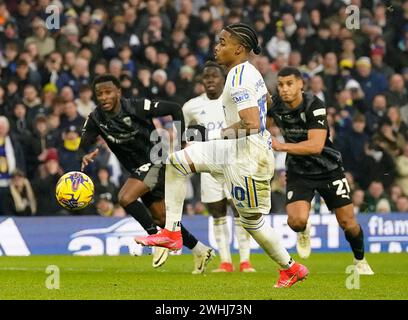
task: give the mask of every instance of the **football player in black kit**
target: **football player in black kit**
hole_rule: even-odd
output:
[[[98,148],[91,151],[94,146],[99,135],[105,140],[122,165],[129,171],[130,176],[121,189],[118,196],[119,203],[129,215],[133,216],[142,226],[148,234],[153,234],[158,231],[156,226],[165,227],[164,180],[165,163],[151,159],[151,151],[154,146],[154,141],[151,141],[151,135],[155,128],[151,118],[171,115],[174,122],[179,121],[182,133],[185,128],[181,106],[175,103],[164,101],[152,101],[142,98],[136,98],[126,99],[121,97],[121,88],[119,80],[112,75],[107,74],[97,77],[94,81],[93,86],[98,106],[89,116],[83,127],[80,148],[81,152],[89,152],[82,157],[82,170],[95,158],[98,152]],[[187,248],[191,249],[194,256],[195,266],[193,273],[197,274],[204,272],[205,267],[215,254],[213,249],[200,242],[184,228],[182,228],[183,243]],[[153,259],[153,267],[159,267],[165,262],[168,256],[168,249],[160,248],[155,248],[155,253]],[[141,210],[136,201],[140,198],[150,212],[151,216],[145,210]]]
[[[343,172],[342,161],[340,152],[334,149],[330,139],[324,102],[311,94],[303,93],[303,82],[302,77],[298,69],[291,67],[286,67],[279,71],[277,84],[278,94],[272,97],[268,112],[268,116],[272,118],[284,137],[286,143],[281,143],[274,138],[272,144],[273,150],[287,152],[286,164],[287,170],[287,200],[286,209],[288,216],[288,224],[298,235],[298,252],[301,257],[306,258],[310,255],[310,226],[308,219],[312,200],[317,190],[325,201],[329,209],[334,211],[340,227],[344,230],[345,236],[350,245],[354,255],[354,262],[358,274],[371,275],[373,272],[364,257],[364,239],[363,232],[354,215],[353,206],[350,197],[350,188]]]

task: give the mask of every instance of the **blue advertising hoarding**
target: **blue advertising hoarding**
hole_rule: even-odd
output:
[[[50,254],[57,255],[113,255],[126,254],[141,255],[151,251],[138,245],[133,241],[133,237],[146,234],[139,224],[132,218],[110,218],[95,216],[72,216],[68,217],[0,217],[0,255],[15,256],[42,255]],[[362,214],[357,217],[364,230],[367,252],[408,252],[408,214]],[[339,227],[334,215],[311,215],[311,244],[314,252],[349,252],[349,245]],[[216,248],[215,240],[212,229],[212,218],[203,216],[187,216],[183,218],[184,225],[200,240]],[[295,252],[296,240],[296,234],[287,226],[287,215],[267,215],[266,219],[281,235],[284,246],[291,252]],[[233,252],[237,252],[237,242],[234,235],[232,216],[227,218],[230,232],[230,243]],[[261,252],[259,246],[252,240],[251,245],[253,252]],[[190,253],[185,248],[183,253]]]

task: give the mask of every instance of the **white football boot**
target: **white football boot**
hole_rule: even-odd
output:
[[[153,268],[157,268],[163,265],[166,261],[168,257],[169,253],[169,249],[162,247],[153,247],[153,255],[152,264]]]
[[[195,266],[193,272],[192,270],[192,274],[200,274],[204,273],[206,267],[212,259],[216,256],[215,251],[215,250],[209,247],[201,254],[193,254],[194,258],[194,264]]]
[[[311,246],[310,233],[311,223],[309,219],[308,221],[305,230],[301,232],[297,232],[297,242],[296,246],[297,252],[300,258],[305,259],[306,259],[310,256],[311,252]]]
[[[365,258],[361,260],[354,259],[354,264],[356,267],[356,271],[357,271],[359,275],[374,275],[374,273],[370,266],[366,260]]]

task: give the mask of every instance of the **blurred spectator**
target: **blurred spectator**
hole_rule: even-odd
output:
[[[27,147],[28,150],[26,154],[27,172],[27,176],[31,179],[33,178],[36,171],[41,162],[45,159],[48,149],[56,147],[57,143],[57,136],[51,132],[48,126],[47,116],[40,114],[38,114],[34,122],[34,127],[32,135],[28,140],[29,145]]]
[[[386,199],[380,199],[377,204],[374,212],[383,213],[390,213],[391,211],[391,207],[389,201]]]
[[[32,184],[37,200],[37,209],[38,215],[48,216],[53,215],[64,215],[69,213],[61,207],[58,203],[55,196],[55,187],[58,181],[63,174],[63,172],[59,164],[58,151],[54,148],[47,149],[47,152],[43,164],[39,166]]]
[[[360,181],[362,176],[360,168],[364,165],[363,163],[365,156],[365,147],[369,141],[368,136],[364,133],[365,125],[365,119],[364,115],[358,113],[353,119],[352,126],[351,130],[347,131],[342,140],[340,151],[341,151],[345,170],[350,171],[356,181]]]
[[[385,210],[391,207],[387,196],[384,190],[383,184],[379,181],[373,181],[369,186],[365,196],[363,205],[361,207],[361,212],[377,212],[378,209]],[[380,208],[377,208],[377,206],[380,200],[385,200],[380,203]]]
[[[26,85],[30,84],[34,86],[38,85],[37,79],[34,72],[29,69],[29,67],[28,63],[24,60],[21,59],[17,61],[16,68],[16,79],[18,87],[18,92],[21,96],[23,95],[23,91]]]
[[[384,117],[381,122],[379,127],[379,131],[373,135],[372,139],[374,143],[378,145],[385,151],[392,156],[394,160],[400,155],[405,144],[405,140],[403,136],[398,132],[393,131],[392,122],[388,117]]]
[[[379,129],[379,124],[381,120],[384,116],[386,114],[387,104],[385,96],[381,94],[374,96],[374,98],[372,104],[372,108],[369,108],[365,115],[366,117],[366,131],[370,137]]]
[[[60,129],[64,130],[65,129],[71,126],[74,126],[81,129],[85,121],[85,118],[84,118],[79,114],[77,106],[73,101],[70,101],[65,103],[62,116],[61,118]]]
[[[82,58],[77,58],[72,69],[61,74],[57,81],[57,85],[59,90],[60,90],[65,86],[69,85],[72,89],[75,97],[78,97],[79,93],[79,90],[82,85],[87,85],[89,82],[89,76],[88,61]]]
[[[396,211],[400,213],[408,213],[408,197],[404,195],[404,196],[399,197],[397,200],[396,207]]]
[[[408,125],[403,122],[401,118],[400,109],[396,106],[390,106],[387,111],[387,116],[389,120],[390,120],[392,125],[392,129],[394,133],[399,133],[406,141],[408,138]]]
[[[114,204],[112,200],[112,194],[108,192],[105,193],[97,194],[95,198],[96,198],[96,204],[95,206],[98,214],[106,217],[113,216],[114,212]]]
[[[278,21],[276,27],[276,33],[266,44],[266,48],[268,53],[273,59],[277,58],[277,56],[281,54],[287,59],[291,50],[291,45],[289,41],[287,41],[285,33],[283,29],[283,23],[282,21]]]
[[[391,185],[394,180],[395,176],[395,167],[393,159],[390,154],[389,154],[383,149],[379,146],[371,143],[366,146],[365,151],[365,156],[363,161],[364,165],[361,169],[361,178],[359,182],[360,186],[365,190],[374,180],[381,181],[385,188],[387,188]]]
[[[389,84],[389,88],[385,93],[388,105],[396,106],[400,107],[408,103],[408,95],[407,90],[405,86],[404,80],[401,74],[395,74],[390,77]]]
[[[383,48],[379,47],[374,47],[371,51],[370,55],[372,63],[373,70],[377,73],[383,74],[389,79],[391,75],[393,75],[395,72],[390,66],[383,61],[383,60],[385,53]]]
[[[75,99],[74,103],[77,107],[77,111],[80,116],[84,118],[87,118],[90,113],[96,108],[96,104],[95,103],[92,99],[93,93],[92,88],[88,85],[84,85],[79,88],[79,98]]]
[[[11,176],[11,180],[9,188],[9,194],[5,204],[4,213],[8,215],[27,216],[36,215],[37,211],[37,202],[29,180],[25,176],[23,172],[17,168],[13,172]]]
[[[404,195],[408,195],[408,143],[404,145],[403,154],[396,158],[396,173],[397,177],[396,181],[398,185],[402,188]]]
[[[58,89],[55,84],[51,83],[47,83],[43,88],[41,100],[42,100],[42,107],[39,111],[46,114],[49,114],[52,110],[51,111],[52,104],[57,95],[58,91]]]
[[[369,105],[372,101],[375,96],[383,92],[387,89],[387,80],[384,74],[379,74],[372,71],[371,61],[369,57],[360,57],[356,62],[356,69],[357,73],[356,76],[356,80],[360,83],[361,87],[365,94],[365,103]]]
[[[31,25],[34,32],[33,36],[29,37],[24,41],[26,46],[31,43],[35,44],[38,50],[39,59],[42,60],[46,56],[51,53],[55,50],[56,44],[54,38],[48,35],[48,30],[46,25],[43,20],[37,18],[33,21]]]
[[[261,74],[265,82],[265,84],[269,92],[273,93],[276,91],[277,79],[276,74],[273,73],[271,64],[269,59],[268,56],[261,55],[256,58],[255,63],[257,68]]]
[[[13,108],[12,113],[9,117],[10,119],[10,124],[11,130],[18,138],[20,142],[30,135],[31,127],[30,121],[28,120],[27,109],[26,105],[21,102],[19,102],[15,104]]]
[[[109,168],[104,166],[103,166],[98,169],[97,174],[97,178],[95,182],[95,193],[96,197],[99,195],[109,193],[111,196],[111,200],[115,203],[117,203],[117,193],[118,191],[116,187],[110,180],[110,175]]]
[[[393,184],[390,188],[389,193],[390,197],[390,201],[391,209],[394,210],[395,210],[397,201],[403,194],[403,190],[402,189],[399,185],[395,184]]]
[[[8,178],[10,173],[17,167],[21,169],[24,173],[25,169],[25,158],[21,148],[21,146],[13,133],[9,131],[10,129],[10,125],[8,120],[5,116],[0,116],[0,158],[3,164],[0,168],[0,180]]]
[[[77,25],[73,23],[70,23],[62,28],[61,33],[58,38],[57,41],[57,50],[63,54],[64,56],[67,52],[71,52],[75,54],[78,53],[78,52],[81,47],[79,29]]]
[[[22,101],[27,108],[27,115],[28,127],[32,129],[32,123],[36,115],[40,113],[44,113],[45,109],[43,108],[41,99],[38,94],[37,88],[33,85],[29,84],[27,84],[24,88],[23,98]]]
[[[64,172],[75,171],[80,171],[80,159],[78,158],[77,151],[79,147],[80,141],[80,135],[78,127],[74,126],[75,125],[70,125],[63,130],[62,136],[63,144],[58,148],[59,160],[61,166]]]
[[[352,192],[352,200],[354,208],[354,213],[357,214],[362,213],[361,208],[364,204],[364,191],[361,189],[357,189]]]
[[[126,29],[125,19],[121,16],[115,16],[112,20],[112,30],[103,38],[102,43],[102,47],[105,58],[110,59],[114,57],[118,57],[119,51],[124,45],[128,45],[132,52],[132,53],[136,55],[141,45],[139,38],[135,33],[129,33]]]
[[[35,16],[34,10],[34,4],[32,0],[18,0],[17,12],[15,16],[16,22],[19,27],[19,36],[23,38],[26,38],[30,36],[32,32],[31,23],[33,20]]]

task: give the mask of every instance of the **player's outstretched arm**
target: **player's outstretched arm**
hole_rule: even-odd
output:
[[[259,107],[251,107],[239,111],[239,115],[241,120],[233,124],[226,128],[221,129],[207,130],[207,128],[202,125],[198,124],[191,125],[188,127],[189,131],[189,137],[194,141],[203,141],[223,139],[236,139],[253,134],[257,134],[260,130],[261,126],[259,116]]]
[[[151,101],[145,98],[144,103],[144,108],[143,108],[146,117],[151,117],[151,118],[167,116],[169,115],[172,116],[173,122],[177,122],[180,123],[180,129],[183,133],[185,129],[185,123],[182,108],[179,104],[172,102],[160,100],[158,101]]]
[[[316,155],[321,153],[324,147],[327,135],[327,129],[309,129],[308,132],[308,139],[304,141],[297,143],[281,143],[276,139],[272,139],[272,146],[275,151],[279,151],[286,152],[293,155]]]

